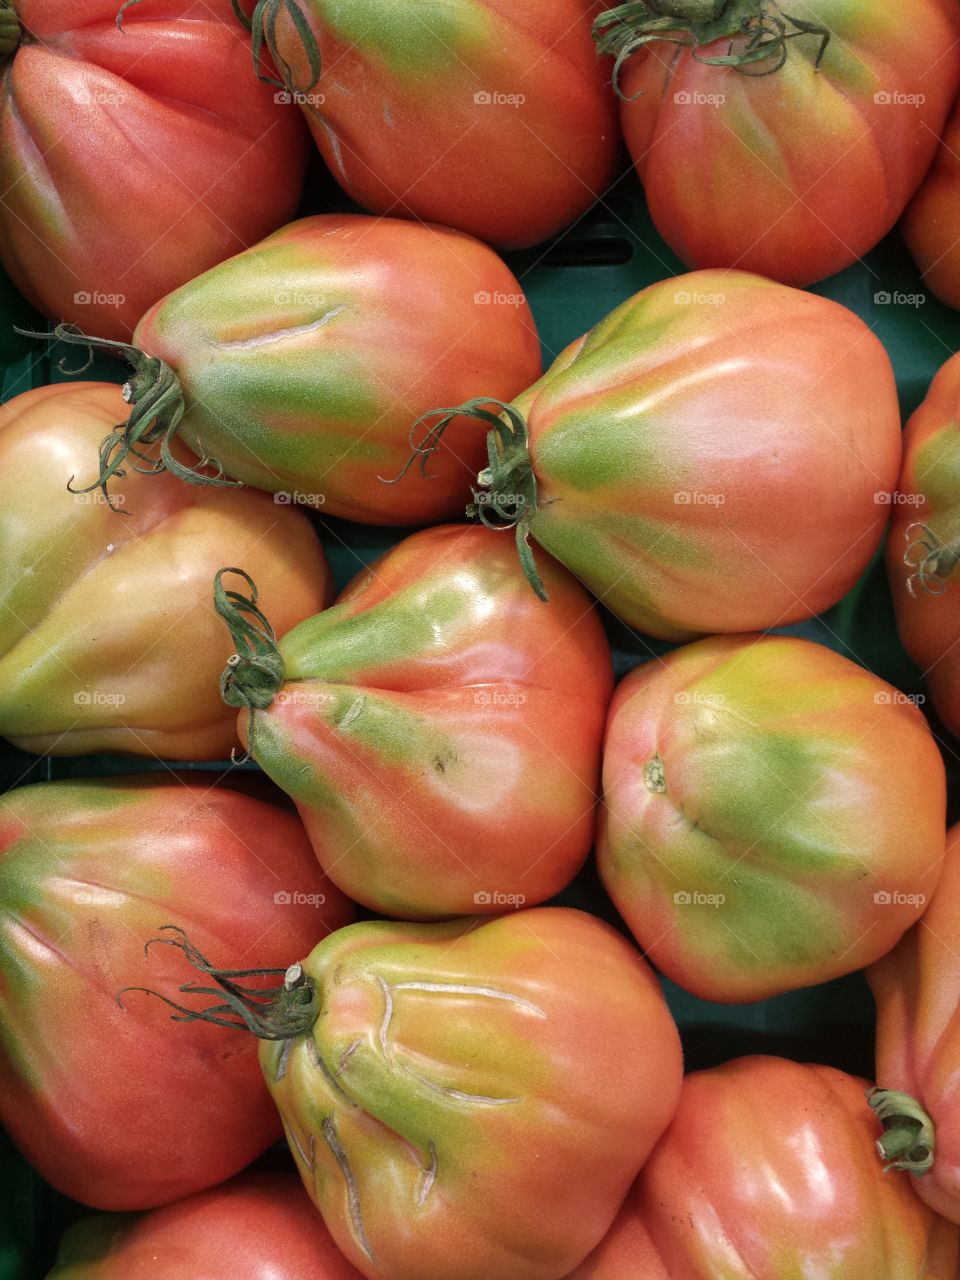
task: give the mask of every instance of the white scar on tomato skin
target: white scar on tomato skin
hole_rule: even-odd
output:
[[[458,984],[432,983],[412,981],[395,984],[393,990],[413,990],[455,995],[474,995],[508,1002],[525,1009],[541,1018],[547,1018],[546,1012],[531,1001],[508,992],[489,987]]]
[[[315,331],[323,327],[347,309],[345,304],[329,311],[314,321],[302,325],[289,327],[243,339],[224,341],[210,341],[210,345],[216,349],[223,351],[252,349]]]
[[[417,1208],[423,1208],[436,1182],[438,1167],[437,1149],[435,1143],[431,1141],[429,1147],[431,1162],[429,1168],[424,1168],[416,1200]]]
[[[289,1144],[293,1147],[302,1164],[312,1175],[315,1167],[315,1138],[311,1134],[310,1141],[309,1155],[305,1152],[295,1127],[282,1117],[282,1125]]]
[[[376,1256],[366,1234],[362,1216],[358,1184],[348,1158],[337,1133],[335,1122],[332,1116],[328,1116],[323,1122],[323,1132],[324,1138],[339,1167],[344,1180],[347,1192],[347,1204],[355,1238],[363,1251],[371,1261],[376,1261]]]

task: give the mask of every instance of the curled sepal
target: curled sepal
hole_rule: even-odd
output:
[[[707,65],[730,67],[744,73],[762,76],[777,73],[787,61],[790,39],[814,36],[821,41],[814,67],[818,72],[832,35],[828,29],[779,12],[771,12],[768,0],[633,0],[602,12],[594,21],[593,34],[599,55],[614,56],[613,85],[619,96],[624,97],[620,85],[621,70],[631,56],[650,43],[661,41],[689,48],[694,59]],[[720,40],[729,40],[727,53],[707,55],[700,51]]]
[[[130,416],[101,441],[99,452],[99,474],[94,482],[82,488],[73,488],[73,475],[67,485],[69,492],[86,493],[98,488],[113,508],[129,515],[129,511],[113,505],[108,489],[110,479],[125,477],[125,463],[141,474],[158,474],[165,471],[188,483],[206,486],[242,487],[240,483],[226,478],[221,467],[212,459],[202,458],[195,467],[187,467],[173,456],[170,446],[185,412],[183,392],[175,373],[165,362],[125,343],[88,336],[72,324],[60,324],[50,333],[39,333],[17,329],[22,335],[52,342],[62,342],[86,348],[87,358],[83,366],[68,370],[63,358],[59,363],[60,372],[72,375],[84,373],[91,366],[95,349],[127,362],[133,372],[122,391],[124,401],[131,406]],[[145,451],[152,446],[159,446],[159,455]]]
[[[258,589],[250,576],[240,568],[228,567],[217,572],[214,582],[214,604],[217,612],[226,622],[237,650],[229,659],[220,679],[220,693],[227,706],[252,710],[268,708],[285,680],[285,666],[276,642],[276,635],[269,621],[258,606]],[[249,589],[249,597],[238,590],[226,590],[223,580],[227,574],[234,574],[243,579]]]
[[[935,1137],[933,1121],[919,1103],[907,1094],[874,1087],[867,1094],[867,1100],[884,1127],[884,1132],[877,1142],[877,1149],[887,1170],[901,1170],[919,1177],[928,1173],[934,1165]]]
[[[907,527],[905,534],[907,545],[903,558],[904,564],[913,571],[907,579],[906,586],[910,595],[916,598],[918,589],[929,595],[939,596],[945,593],[948,579],[960,561],[960,544],[944,544],[933,530],[921,522],[914,522]],[[920,536],[914,536],[914,531],[919,531]]]
[[[309,23],[298,0],[258,0],[252,18],[248,18],[242,8],[239,0],[231,0],[233,11],[252,36],[252,49],[254,70],[259,80],[287,90],[295,95],[309,92],[320,79],[322,67],[320,52]],[[310,79],[306,84],[297,84],[290,63],[279,53],[277,34],[277,21],[281,11],[285,11],[294,27],[308,62]],[[278,80],[264,70],[264,43],[282,79]]]
[[[184,930],[174,925],[163,925],[159,929],[178,936],[165,936],[152,939],[143,948],[148,958],[151,945],[168,945],[180,950],[194,969],[215,983],[213,987],[195,983],[182,984],[178,989],[182,995],[219,997],[221,1002],[202,1008],[191,1008],[149,988],[132,986],[123,988],[117,995],[117,1003],[124,1008],[122,997],[129,992],[141,992],[158,998],[174,1010],[170,1020],[181,1022],[202,1021],[229,1028],[246,1029],[264,1040],[287,1040],[309,1032],[319,1015],[319,997],[315,987],[298,962],[285,969],[265,968],[242,970],[228,970],[215,968],[190,941]],[[265,985],[239,985],[238,980],[283,975],[283,982]]]

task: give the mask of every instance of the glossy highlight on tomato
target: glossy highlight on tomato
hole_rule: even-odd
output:
[[[264,600],[282,626],[290,626],[322,609],[332,596],[332,582],[319,541],[302,511],[274,504],[266,495],[246,490],[189,487],[170,476],[143,476],[131,466],[112,499],[124,516],[109,507],[98,493],[69,493],[66,482],[86,478],[99,441],[126,412],[118,387],[106,384],[78,383],[47,386],[19,395],[0,408],[0,734],[25,750],[58,756],[113,751],[178,759],[223,759],[237,743],[234,718],[223,706],[217,690],[218,674],[231,649],[209,598],[209,580],[226,558],[241,557],[258,576]]]
[[[141,314],[160,297],[288,221],[299,202],[308,147],[296,109],[277,103],[272,87],[254,82],[233,26],[230,0],[143,0],[124,7],[121,30],[117,22],[120,0],[12,0],[16,21],[4,24],[0,44],[0,261],[22,293],[45,315],[127,342]]]
[[[228,570],[220,577],[221,607],[240,653],[224,674],[224,696],[240,710],[239,732],[257,764],[294,799],[324,870],[355,900],[381,913],[411,918],[492,912],[543,901],[566,887],[586,858],[593,839],[601,737],[612,684],[611,654],[598,616],[582,588],[560,567],[544,561],[543,569],[553,597],[548,608],[530,592],[510,541],[487,529],[446,525],[410,536],[359,575],[331,608],[275,639],[262,632],[252,648],[243,623],[250,584]]]
[[[682,987],[705,999],[729,1003],[758,1000],[851,973],[887,953],[920,915],[936,888],[944,861],[946,782],[942,756],[922,714],[906,696],[851,661],[816,643],[784,636],[735,636],[706,639],[640,666],[626,677],[613,697],[605,739],[598,865],[606,888],[651,961]]]
[[[262,0],[254,14],[255,51],[262,34],[333,175],[354,200],[373,212],[444,223],[502,247],[519,248],[543,241],[584,214],[615,178],[621,153],[615,103],[606,69],[596,60],[589,35],[595,0],[447,0],[385,5],[378,0],[285,0]]]
[[[115,1210],[152,1208],[217,1184],[242,1169],[280,1135],[274,1112],[258,1074],[256,1055],[247,1040],[195,1021],[170,1035],[169,1009],[142,991],[146,979],[172,994],[194,974],[175,947],[143,944],[163,926],[176,921],[231,967],[246,967],[255,951],[258,963],[278,965],[352,919],[352,907],[321,872],[296,816],[197,776],[195,783],[155,776],[46,783],[14,790],[0,798],[0,1121],[32,1165],[55,1188],[90,1206]]]

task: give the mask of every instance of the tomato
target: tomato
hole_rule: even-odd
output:
[[[592,846],[601,736],[612,685],[611,657],[601,623],[587,596],[559,566],[544,566],[555,598],[548,609],[530,593],[510,544],[488,530],[449,525],[412,535],[355,579],[333,607],[287,632],[278,643],[265,633],[252,651],[244,632],[244,581],[227,575],[219,587],[221,608],[240,651],[223,677],[227,701],[241,709],[239,732],[257,763],[295,800],[324,870],[352,897],[379,912],[411,918],[490,911],[545,900],[568,885]]]
[[[698,267],[738,267],[796,285],[807,285],[854,263],[890,231],[924,176],[960,81],[960,19],[951,0],[913,0],[895,7],[882,0],[653,0],[610,10],[597,22],[601,50],[619,56],[622,127],[658,231],[686,264]]]
[[[305,1185],[343,1253],[371,1280],[556,1280],[579,1262],[607,1231],[638,1169],[674,1113],[683,1076],[679,1038],[654,974],[634,948],[609,926],[585,913],[563,908],[536,908],[499,917],[426,924],[371,922],[344,928],[290,968],[276,992],[238,992],[239,977],[223,999],[262,1040],[260,1061]],[[201,972],[221,985],[229,976],[203,966]],[[204,1016],[197,1000],[190,1000],[191,1016]]]
[[[942,759],[923,716],[907,697],[847,659],[810,641],[780,636],[705,639],[636,669],[622,682],[612,702],[605,741],[599,868],[608,891],[648,956],[667,976],[698,996],[725,1003],[757,1000],[854,972],[886,953],[921,914],[938,881],[944,856],[946,784]]]
[[[643,1169],[615,1225],[599,1250],[567,1280],[801,1280],[955,1280],[960,1254],[957,1228],[937,1218],[916,1198],[906,1178],[884,1176],[872,1146],[880,1131],[864,1097],[866,1082],[829,1067],[755,1055],[687,1076],[674,1120]]]
[[[119,30],[117,0],[4,0],[17,16],[0,35],[0,56],[5,55],[0,104],[0,260],[18,287],[43,314],[82,325],[109,338],[128,340],[139,316],[158,298],[286,222],[299,204],[306,154],[302,125],[292,110],[276,103],[270,87],[253,83],[232,25],[230,0],[142,0],[125,10]]]
[[[652,635],[679,640],[701,633],[763,629],[815,615],[836,602],[852,588],[882,539],[900,461],[900,418],[893,373],[885,350],[856,315],[830,301],[738,272],[700,272],[652,285],[623,304],[561,354],[541,379],[513,401],[491,444],[499,456],[484,476],[483,511],[515,524],[522,544],[528,535],[568,567],[620,618]],[[418,446],[425,464],[451,411],[446,411]],[[495,420],[475,402],[462,408],[489,423]]]
[[[960,356],[954,356],[937,372],[925,400],[907,424],[904,437],[904,456],[887,547],[887,569],[895,606],[899,633],[906,649],[923,670],[927,688],[939,716],[953,733],[960,733],[960,586],[954,570],[960,554],[960,500],[957,495],[960,478]]]
[[[147,477],[132,469],[113,499],[126,516],[110,509],[99,494],[66,492],[70,476],[84,477],[98,444],[125,410],[118,388],[107,384],[54,385],[24,393],[0,409],[0,733],[25,750],[61,756],[111,750],[187,759],[222,759],[236,742],[233,716],[225,711],[217,692],[217,677],[230,648],[210,600],[210,580],[225,559],[242,558],[258,576],[265,598],[281,625],[290,626],[324,607],[330,598],[331,580],[319,542],[302,512],[276,506],[266,495],[244,491],[183,486],[171,476]]]
[[[895,950],[868,970],[867,974],[878,1005],[877,1080],[884,1092],[875,1100],[882,1113],[890,1110],[890,1131],[882,1151],[888,1161],[915,1174],[914,1189],[934,1210],[954,1222],[960,1222],[960,1043],[956,1013],[960,990],[960,959],[955,942],[960,934],[960,826],[951,828],[943,875],[923,919],[903,939]],[[897,1147],[897,1137],[907,1137],[906,1146]]]
[[[254,954],[269,967],[350,920],[351,906],[321,874],[297,818],[261,801],[212,786],[209,779],[188,784],[153,777],[49,783],[13,790],[0,801],[0,1121],[40,1175],[65,1194],[100,1209],[145,1209],[214,1185],[242,1169],[278,1136],[273,1109],[258,1077],[256,1055],[242,1037],[225,1038],[210,1026],[193,1022],[172,1038],[166,1006],[133,989],[117,1000],[121,987],[142,988],[147,974],[174,988],[193,972],[175,948],[154,946],[145,958],[143,942],[171,920],[187,927],[198,945],[214,948],[227,965],[242,966]]]
[[[452,403],[490,384],[511,396],[541,372],[540,347],[531,313],[514,276],[492,250],[467,236],[446,229],[350,214],[303,219],[181,288],[152,308],[137,326],[133,347],[117,350],[135,369],[127,390],[134,407],[125,430],[100,460],[103,491],[131,448],[179,435],[201,458],[213,458],[231,478],[278,494],[278,501],[318,508],[329,514],[375,524],[425,524],[462,510],[483,455],[482,442],[469,427],[443,453],[430,481],[415,472],[404,486],[379,483],[398,474],[409,455],[410,425],[422,411],[439,402]],[[197,481],[196,470],[177,469],[182,479]]]
[[[57,1263],[47,1280],[221,1280],[225,1274],[232,1280],[360,1280],[360,1273],[340,1254],[294,1174],[260,1172],[244,1174],[225,1184],[137,1218],[106,1214],[79,1220],[62,1239]]]
[[[902,233],[926,284],[937,297],[952,307],[960,307],[960,100],[957,101],[943,131],[943,135],[932,165],[918,191],[905,212],[901,224]]]
[[[427,4],[385,6],[377,0],[296,0],[284,4],[261,0],[254,15],[256,65],[263,35],[285,77],[289,93],[300,103],[317,145],[335,177],[351,197],[370,211],[402,215],[460,228],[494,244],[515,248],[540,242],[584,214],[616,177],[621,145],[608,74],[595,57],[590,38],[590,22],[596,0],[433,0]]]

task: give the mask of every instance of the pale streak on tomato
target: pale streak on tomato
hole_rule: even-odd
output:
[[[960,1111],[956,1102],[960,1093],[960,956],[956,940],[960,937],[960,828],[954,826],[950,832],[944,872],[923,919],[902,939],[897,948],[868,970],[867,975],[877,1003],[877,1086],[903,1093],[917,1100],[933,1121],[935,1134],[934,1164],[930,1172],[910,1180],[918,1195],[936,1211],[953,1222],[960,1222]]]
[[[3,268],[43,314],[80,325],[87,332],[128,341],[141,314],[166,293],[283,224],[293,215],[300,197],[307,148],[296,112],[275,103],[273,88],[255,82],[227,0],[155,0],[126,11],[123,32],[118,30],[116,0],[16,0],[15,9],[36,38],[18,48],[0,80],[0,219]]]
[[[538,481],[538,508],[530,524],[532,535],[626,622],[663,639],[688,639],[699,633],[757,630],[809,617],[834,604],[850,590],[880,544],[890,508],[875,497],[894,488],[900,460],[900,417],[892,368],[884,348],[856,315],[830,301],[739,272],[698,272],[654,285],[624,303],[564,352],[542,378],[513,402],[529,426],[531,455]]]
[[[383,913],[414,918],[502,910],[508,894],[530,904],[545,900],[570,883],[593,842],[602,725],[613,682],[609,647],[589,598],[567,573],[546,559],[542,569],[552,598],[547,606],[534,596],[521,572],[512,540],[480,527],[447,526],[412,535],[360,576],[332,609],[297,626],[279,641],[287,680],[268,709],[240,715],[240,731],[260,766],[294,798],[323,867],[350,896]]]
[[[808,285],[854,263],[891,229],[924,176],[960,81],[960,22],[952,5],[936,0],[915,0],[908,14],[882,0],[796,0],[783,12],[833,33],[817,71],[821,40],[816,34],[790,39],[784,67],[767,75],[708,65],[672,44],[653,44],[633,56],[622,71],[621,123],[658,230],[682,260],[692,267],[738,267],[795,285]],[[728,40],[701,49],[700,58],[728,54]]]
[[[620,147],[615,103],[607,71],[594,54],[589,28],[599,6],[591,0],[437,0],[393,7],[374,0],[297,0],[320,49],[322,77],[311,89],[309,63],[284,5],[279,10],[277,25],[281,57],[291,65],[297,86],[306,91],[303,114],[332,173],[355,200],[373,212],[404,215],[457,227],[502,247],[517,248],[537,244],[570,224],[603,195],[616,175]]]
[[[411,1280],[436,1275],[448,1280],[553,1280],[579,1261],[605,1233],[635,1173],[673,1113],[680,1087],[681,1059],[678,1036],[652,972],[635,950],[608,926],[581,912],[542,908],[498,918],[420,925],[378,922],[353,926],[318,946],[303,966],[319,990],[321,1013],[311,1032],[287,1043],[263,1043],[261,1067],[286,1125],[301,1176],[338,1244],[366,1277]]]
[[[239,558],[255,573],[265,601],[280,626],[289,627],[323,608],[332,596],[332,581],[319,542],[303,513],[250,490],[193,488],[168,475],[142,476],[129,467],[113,493],[126,515],[111,510],[96,494],[72,495],[65,490],[71,475],[86,482],[99,442],[126,413],[118,386],[77,382],[41,388],[15,398],[0,409],[0,732],[23,749],[64,756],[116,750],[179,759],[222,759],[236,743],[235,718],[218,697],[219,673],[232,648],[210,599],[210,581],[218,568]]]
[[[949,562],[949,553],[960,549],[960,356],[953,356],[938,370],[925,399],[908,422],[904,436],[904,458],[885,556],[901,640],[912,658],[923,670],[926,686],[938,714],[953,733],[960,732],[960,580]],[[917,573],[928,547],[932,557],[927,569],[929,591]],[[939,552],[947,551],[942,577],[936,571]]]
[[[881,1130],[864,1098],[867,1082],[832,1068],[758,1056],[686,1076],[676,1116],[648,1160],[604,1244],[567,1280],[810,1280],[955,1280],[960,1253],[957,1228],[933,1215],[917,1198],[908,1177],[883,1174],[873,1146]]]
[[[144,944],[164,924],[176,924],[229,967],[280,965],[352,919],[352,907],[321,872],[295,816],[233,791],[214,788],[210,779],[189,785],[151,777],[50,783],[13,790],[0,803],[0,1119],[40,1176],[66,1194],[96,1208],[148,1209],[215,1184],[241,1170],[280,1134],[258,1075],[256,1053],[248,1038],[196,1022],[174,1029],[162,1001],[132,991],[117,1003],[121,987],[147,985],[174,999],[194,974],[175,949],[156,945],[145,959]],[[322,895],[322,906],[295,900],[276,903],[276,894]]]
[[[951,307],[960,308],[960,174],[960,104],[958,102],[942,132],[942,138],[932,165],[901,220],[902,234],[922,275],[923,285]]]
[[[431,461],[429,480],[414,467],[402,485],[381,483],[398,475],[410,456],[410,426],[423,412],[488,392],[508,399],[540,374],[540,348],[531,312],[511,271],[489,247],[449,229],[355,215],[328,215],[300,220],[175,292],[142,318],[134,343],[172,366],[181,381],[189,408],[180,433],[194,451],[217,459],[228,475],[268,491],[298,493],[303,503],[315,499],[325,513],[378,524],[418,524],[461,513],[484,457],[483,433],[473,422],[457,426]]]
[[[703,640],[636,669],[615,693],[607,728],[598,859],[605,885],[652,962],[681,986],[704,998],[727,1003],[761,999],[851,973],[885,954],[922,913],[943,868],[946,782],[939,750],[921,712],[899,692],[850,661],[819,645],[796,638],[745,636]]]

